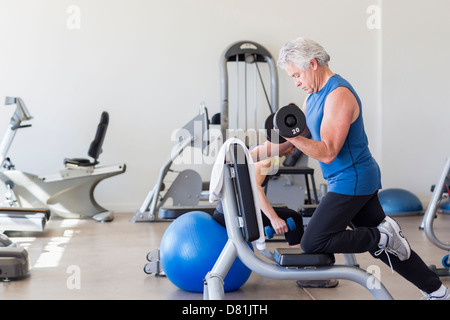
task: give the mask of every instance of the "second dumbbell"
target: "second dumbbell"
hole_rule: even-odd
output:
[[[268,239],[274,238],[273,237],[275,233],[276,233],[273,227],[269,226],[266,226],[264,229],[266,235]],[[296,226],[294,221],[292,218],[288,218],[286,221],[286,223],[288,227],[291,231],[296,229]]]

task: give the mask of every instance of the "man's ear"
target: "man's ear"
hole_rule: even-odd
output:
[[[310,63],[310,68],[315,71],[317,70],[319,65],[318,64],[317,60],[314,58],[313,58]]]

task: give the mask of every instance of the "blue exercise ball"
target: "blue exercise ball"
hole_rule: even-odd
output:
[[[442,205],[440,208],[440,213],[446,214],[450,214],[450,204],[445,204],[446,205]]]
[[[423,206],[418,197],[409,191],[403,189],[395,188],[390,189],[386,189],[379,192],[379,199],[383,209],[387,215],[398,216],[421,214],[423,213]]]
[[[172,222],[166,230],[161,240],[160,251],[160,259],[163,270],[170,281],[180,289],[191,292],[203,292],[204,279],[207,273],[211,270],[225,245],[228,239],[227,233],[225,228],[213,219],[211,215],[201,211],[193,211],[184,214]],[[234,262],[224,280],[224,288],[225,292],[237,290],[250,278],[251,271],[237,258]]]

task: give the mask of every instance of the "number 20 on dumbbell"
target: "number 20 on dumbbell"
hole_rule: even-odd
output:
[[[271,114],[266,120],[264,124],[264,128],[267,140],[276,143],[282,143],[287,140],[282,137],[290,138],[298,136],[302,134],[306,127],[306,120],[305,116],[302,111],[295,104],[290,104],[279,109],[275,114]],[[275,137],[274,134],[276,134],[280,137]]]

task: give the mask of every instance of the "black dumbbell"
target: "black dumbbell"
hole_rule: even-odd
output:
[[[264,128],[265,135],[267,140],[273,143],[280,144],[286,142],[286,140],[277,133],[274,128],[273,122],[274,116],[276,114],[272,114],[270,115],[269,115],[264,124]]]
[[[267,140],[273,143],[278,143],[280,144],[287,141],[283,137],[291,138],[300,135],[305,131],[306,125],[306,120],[304,114],[295,104],[290,104],[280,109],[274,114],[269,115],[264,124],[265,133]]]
[[[273,120],[274,129],[278,130],[278,134],[283,137],[290,138],[298,136],[302,134],[305,129],[306,125],[306,119],[304,114],[301,109],[296,106],[297,105],[290,104],[278,110],[275,114]]]

